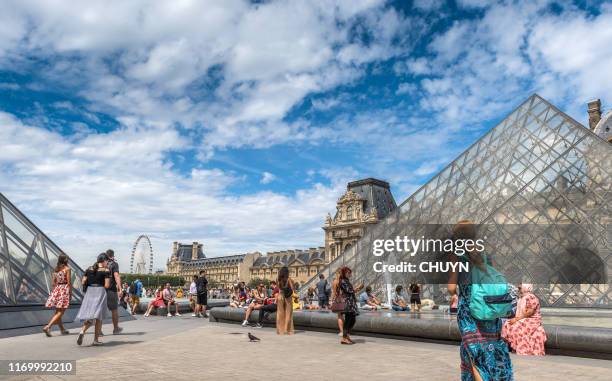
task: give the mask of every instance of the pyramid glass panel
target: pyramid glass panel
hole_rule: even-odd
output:
[[[62,251],[41,231],[6,198],[0,193],[0,305],[44,305],[51,289],[51,277],[59,255]],[[83,270],[70,259],[69,264],[72,270],[73,297],[72,302],[77,303],[82,300],[82,293],[80,287],[80,280],[83,275]]]
[[[545,306],[576,307],[590,306],[612,308],[612,149],[611,145],[537,95],[533,95],[490,131],[417,191],[377,225],[369,227],[359,242],[331,263],[323,272],[330,276],[343,264],[353,268],[353,283],[370,285],[386,300],[389,286],[399,284],[406,286],[412,282],[426,283],[423,288],[424,296],[440,303],[447,301],[446,280],[424,282],[424,273],[374,272],[373,265],[377,260],[392,265],[411,260],[406,252],[391,252],[379,257],[372,256],[374,239],[392,239],[397,236],[420,237],[430,224],[451,224],[467,219],[496,233],[489,244],[496,260],[496,268],[508,278],[536,284],[535,290]],[[306,289],[316,281],[316,276],[301,288]]]

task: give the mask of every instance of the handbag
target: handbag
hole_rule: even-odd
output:
[[[332,312],[337,312],[335,313],[343,312],[345,311],[346,305],[346,301],[345,296],[340,293],[334,299],[332,303],[330,308]]]

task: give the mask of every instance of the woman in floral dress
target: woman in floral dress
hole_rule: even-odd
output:
[[[52,276],[52,281],[53,289],[45,305],[48,308],[55,308],[55,312],[48,324],[42,329],[46,336],[51,337],[50,327],[56,323],[60,329],[62,335],[66,335],[70,333],[63,327],[62,317],[66,309],[68,308],[72,294],[72,288],[70,284],[71,275],[71,271],[68,265],[68,256],[65,254],[60,254],[56,267]]]
[[[538,356],[545,355],[544,345],[547,338],[542,323],[539,300],[533,293],[533,284],[523,284],[520,286],[521,296],[517,306],[516,317],[505,322],[502,331],[502,336],[510,345],[513,351],[520,355],[529,355]]]

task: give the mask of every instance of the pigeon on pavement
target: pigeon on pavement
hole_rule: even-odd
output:
[[[249,341],[252,342],[259,342],[260,340],[260,339],[256,337],[249,332],[248,335]]]

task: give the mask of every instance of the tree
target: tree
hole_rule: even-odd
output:
[[[160,286],[164,287],[163,286],[167,283],[174,287],[181,286],[185,286],[185,279],[180,276],[176,276],[156,274],[130,274],[122,273],[121,276],[122,281],[131,284],[135,280],[139,278],[145,288],[156,288]]]
[[[268,288],[270,284],[270,280],[258,278],[254,278],[249,281],[247,285],[250,288],[255,288],[260,284],[264,284],[265,287]]]

